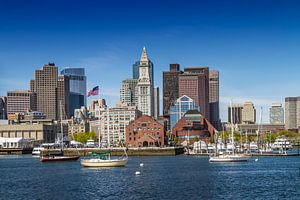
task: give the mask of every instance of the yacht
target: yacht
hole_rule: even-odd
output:
[[[283,149],[287,150],[291,148],[292,147],[290,143],[287,139],[283,138],[277,138],[273,144],[272,147],[273,150],[279,150]]]
[[[34,147],[32,152],[32,156],[35,157],[40,157],[41,151],[44,150],[44,147]]]

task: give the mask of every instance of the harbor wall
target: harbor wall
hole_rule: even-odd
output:
[[[128,148],[127,151],[128,156],[174,156],[176,155],[183,154],[184,151],[182,147],[176,147],[154,148],[148,147],[146,148]],[[89,156],[92,152],[103,153],[103,152],[109,150],[105,148],[76,148],[78,149],[71,148],[67,148],[65,149],[64,150],[64,154],[67,155],[72,155]],[[110,149],[112,157],[113,156],[121,156],[125,153],[123,148],[112,148]],[[46,149],[41,152],[42,155],[57,154],[61,153],[61,151],[57,149]]]

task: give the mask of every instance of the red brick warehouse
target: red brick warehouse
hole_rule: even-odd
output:
[[[163,146],[164,144],[164,126],[151,116],[143,115],[137,119],[129,123],[129,124],[126,128],[126,144],[130,146],[142,147],[155,146]]]

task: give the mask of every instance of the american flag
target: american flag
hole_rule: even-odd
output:
[[[88,92],[88,98],[90,96],[94,96],[99,94],[99,86],[94,87],[91,91],[90,89]]]

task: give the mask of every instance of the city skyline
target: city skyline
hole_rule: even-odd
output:
[[[149,57],[154,64],[154,76],[156,85],[162,88],[162,71],[168,71],[170,63],[178,63],[183,68],[190,66],[207,66],[220,72],[220,114],[222,121],[227,121],[227,107],[231,99],[236,103],[253,102],[257,109],[262,105],[264,109],[263,122],[268,122],[268,109],[274,101],[284,104],[284,98],[290,96],[299,96],[297,75],[300,62],[297,54],[300,50],[298,45],[300,41],[297,36],[300,31],[297,22],[300,17],[297,11],[300,5],[296,2],[288,1],[283,6],[280,2],[268,1],[246,1],[242,3],[237,1],[220,2],[216,1],[217,7],[212,3],[191,1],[188,3],[180,1],[161,3],[159,7],[155,7],[155,3],[148,4],[149,8],[155,10],[155,14],[148,16],[143,15],[137,2],[128,3],[118,2],[120,6],[110,13],[104,9],[112,6],[115,2],[92,2],[83,5],[83,1],[77,1],[74,5],[64,2],[58,4],[47,2],[43,4],[28,4],[20,2],[16,5],[6,1],[0,9],[2,28],[0,40],[1,45],[0,66],[3,72],[0,81],[0,95],[6,95],[7,91],[19,89],[29,89],[29,80],[33,78],[32,72],[48,62],[54,62],[61,70],[66,67],[85,67],[86,71],[88,89],[99,84],[101,96],[106,98],[109,106],[113,106],[119,99],[120,82],[131,75],[132,63],[140,58],[140,51],[143,46],[147,47]],[[176,12],[176,16],[168,15],[168,12]],[[19,22],[19,17],[25,19]],[[159,100],[162,102],[162,92]]]

